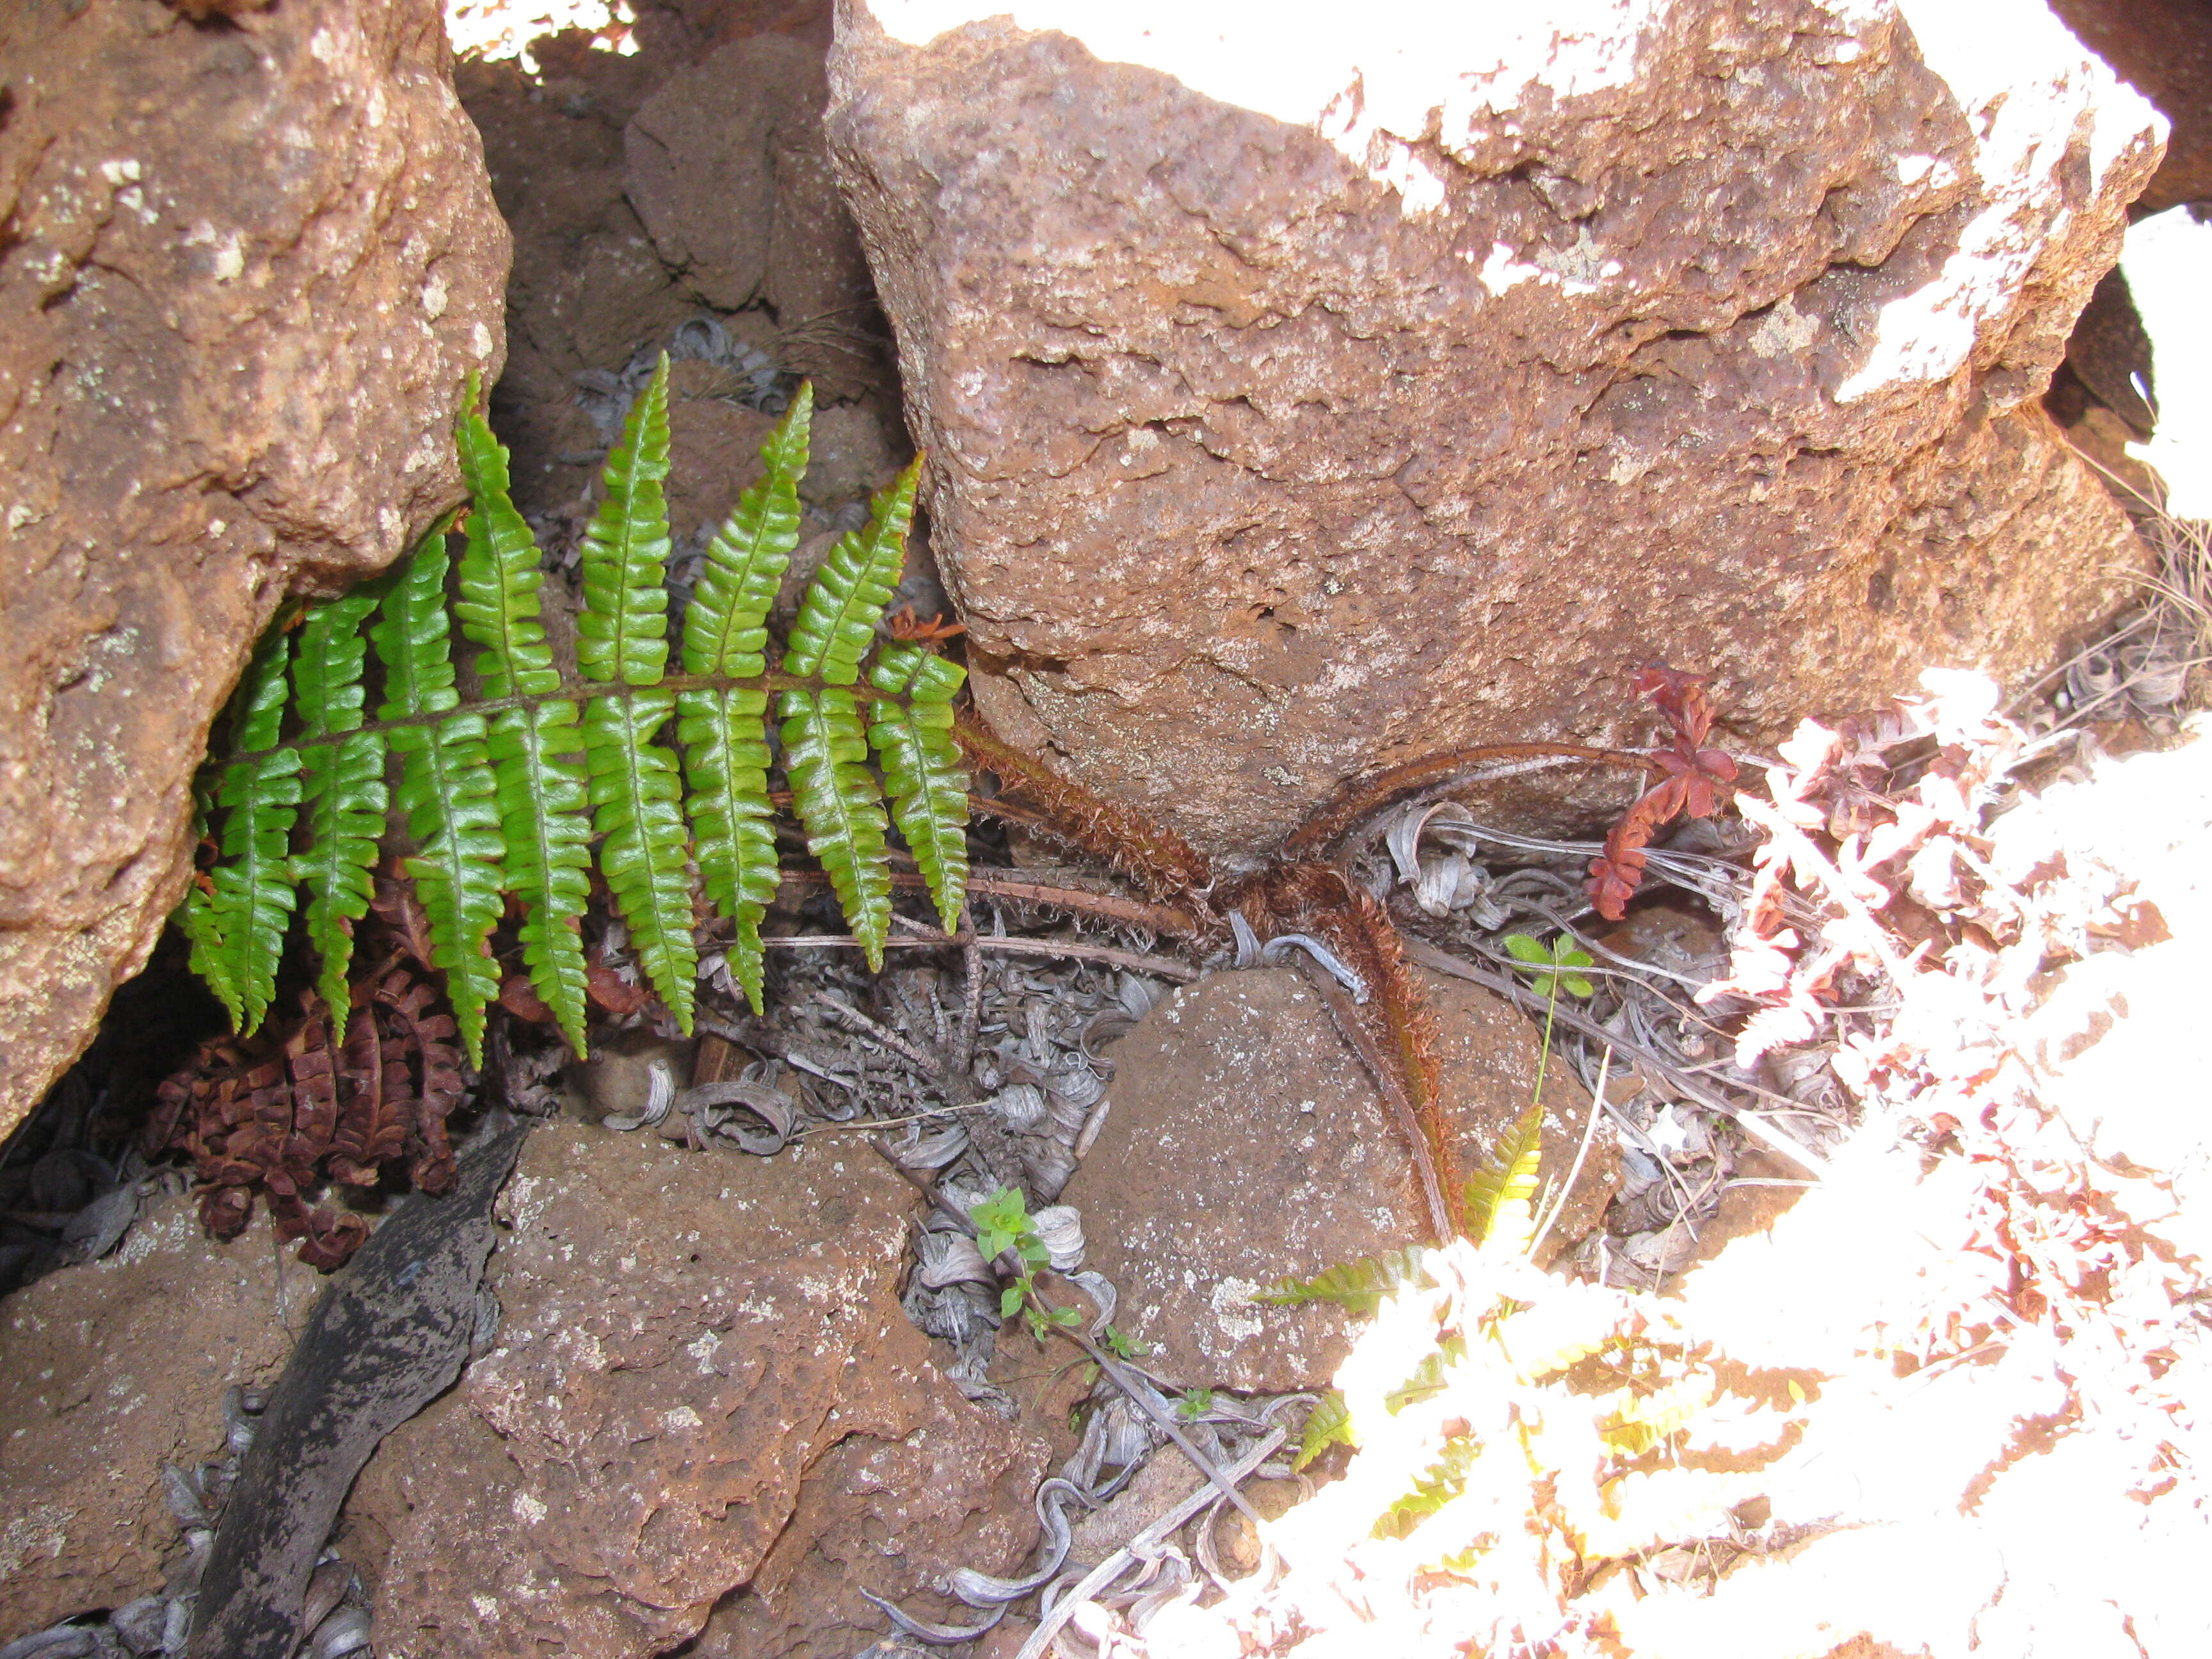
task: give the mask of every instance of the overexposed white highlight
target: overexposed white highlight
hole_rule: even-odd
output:
[[[2138,222],[2128,230],[2122,268],[2153,343],[2153,367],[2159,419],[2152,442],[2130,445],[2130,453],[2156,468],[2168,485],[2167,510],[2179,519],[2212,519],[2212,310],[2206,299],[2212,288],[2212,224],[2195,222],[2185,208],[2175,208]]]
[[[1065,33],[1103,60],[1138,64],[1169,74],[1200,94],[1316,131],[1370,176],[1397,190],[1408,211],[1431,212],[1443,205],[1443,183],[1414,146],[1429,138],[1455,154],[1489,134],[1539,86],[1562,100],[1632,82],[1644,36],[1670,10],[1672,0],[1557,0],[1522,6],[1436,0],[1380,8],[1283,6],[1279,0],[869,0],[870,12],[891,38],[916,46],[982,16],[1006,15],[1020,29]]]
[[[2166,118],[2077,42],[2042,0],[1980,0],[1970,7],[1952,0],[1893,0],[1917,40],[1923,62],[1948,86],[1955,102],[1981,137],[1972,156],[1983,205],[1934,280],[1882,307],[1869,358],[1835,392],[1836,401],[1847,403],[1893,386],[1940,382],[1964,367],[1975,348],[1978,321],[2006,312],[2046,249],[2066,228],[2063,210],[2036,227],[2046,204],[2062,198],[2056,172],[2064,162],[2071,138],[2086,142],[2094,189],[2101,191],[2109,171],[2146,135],[2165,136]]]
[[[448,39],[455,54],[489,60],[516,60],[528,74],[536,75],[539,68],[529,50],[531,43],[545,35],[577,28],[601,37],[598,48],[630,56],[636,51],[628,30],[635,19],[629,0],[448,0],[445,9]]]

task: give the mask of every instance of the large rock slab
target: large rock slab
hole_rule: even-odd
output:
[[[579,1659],[647,1659],[695,1636],[726,1593],[758,1579],[751,1621],[777,1627],[795,1615],[781,1596],[818,1540],[853,1550],[820,1485],[860,1480],[879,1509],[856,1580],[886,1595],[962,1563],[969,1547],[1001,1570],[1030,1541],[1027,1501],[1042,1450],[959,1399],[936,1373],[896,1296],[913,1192],[872,1152],[840,1138],[770,1160],[688,1152],[654,1138],[563,1125],[534,1133],[501,1205],[512,1230],[496,1249],[489,1277],[502,1307],[498,1340],[450,1394],[386,1440],[363,1474],[346,1511],[345,1553],[376,1578],[376,1650],[386,1656],[541,1656],[550,1645]],[[910,1509],[931,1524],[910,1565],[896,1559],[899,1517]],[[929,1492],[909,1492],[908,1477],[929,1479]]]
[[[231,1386],[264,1387],[276,1380],[321,1287],[318,1275],[276,1243],[265,1212],[228,1243],[206,1238],[191,1199],[177,1195],[151,1205],[112,1257],[53,1273],[0,1303],[0,1635],[17,1636],[90,1609],[118,1607],[161,1588],[164,1565],[181,1533],[162,1496],[161,1464],[192,1468],[224,1453],[223,1392]]]
[[[435,0],[301,0],[196,25],[155,0],[0,7],[0,581],[9,645],[0,665],[0,1133],[8,1129],[88,1040],[114,982],[141,967],[190,872],[190,775],[252,642],[288,591],[328,588],[386,565],[461,495],[448,434],[467,371],[498,374],[508,237],[491,201],[477,137],[456,100]]]
[[[1406,1245],[1432,1243],[1409,1148],[1375,1087],[1311,985],[1287,968],[1218,974],[1170,994],[1114,1048],[1113,1107],[1100,1137],[1061,1198],[1082,1210],[1091,1266],[1116,1285],[1118,1329],[1158,1346],[1165,1373],[1194,1385],[1279,1391],[1324,1387],[1352,1345],[1352,1321],[1326,1304],[1287,1310],[1257,1304],[1255,1295],[1285,1276],[1304,1277]],[[1480,1168],[1530,1103],[1540,1045],[1528,1021],[1503,1000],[1473,985],[1424,974],[1422,988],[1438,1024],[1438,1054],[1464,1172]],[[1579,1083],[1554,1066],[1545,1080],[1544,1177],[1563,1181],[1583,1137],[1591,1103]],[[1611,1194],[1617,1160],[1607,1136],[1598,1136],[1545,1253],[1594,1229]]]
[[[2114,598],[2112,567],[2141,558],[2120,517],[2035,405],[2076,313],[2117,254],[2125,206],[2157,164],[2164,123],[2033,0],[1965,8],[1917,1],[1407,6],[1282,19],[1152,0],[1113,6],[842,0],[826,125],[899,344],[940,562],[967,623],[978,702],[1005,734],[1220,850],[1263,850],[1347,774],[1471,741],[1623,735],[1626,667],[1654,658],[1715,675],[1718,702],[1753,735],[1780,731],[1804,707],[1861,706],[1906,689],[1930,661],[2018,675]]]

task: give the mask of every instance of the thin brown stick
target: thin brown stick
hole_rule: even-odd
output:
[[[1200,931],[1196,920],[1185,911],[1118,895],[972,872],[965,887],[968,892],[1080,912],[1152,932],[1187,937]],[[783,884],[819,888],[830,884],[825,872],[787,869],[780,875]],[[891,878],[896,887],[925,889],[925,878],[913,872],[893,872]]]
[[[933,1077],[941,1074],[943,1060],[931,1058],[896,1032],[827,991],[816,990],[812,1000],[834,1012],[864,1036],[904,1056]]]
[[[1646,754],[1575,744],[1535,743],[1488,744],[1447,751],[1390,769],[1342,787],[1291,836],[1281,850],[1286,860],[1322,857],[1332,843],[1364,818],[1405,794],[1424,788],[1447,785],[1474,768],[1499,761],[1583,762],[1664,775],[1657,762]]]
[[[1043,957],[1098,961],[1133,971],[1188,984],[1200,978],[1200,970],[1176,960],[1079,942],[1026,938],[996,938],[982,934],[973,940],[975,949]],[[763,946],[787,948],[860,948],[860,941],[848,934],[763,935]],[[963,943],[957,937],[941,935],[896,937],[884,940],[886,949],[936,947]]]

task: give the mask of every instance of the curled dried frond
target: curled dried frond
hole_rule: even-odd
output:
[[[300,1260],[327,1272],[342,1264],[368,1236],[368,1222],[356,1212],[312,1200],[327,1184],[371,1189],[401,1174],[416,1188],[442,1193],[454,1179],[454,1158],[445,1121],[464,1094],[455,1018],[421,969],[403,963],[361,988],[341,1041],[329,1006],[310,993],[295,1017],[252,1039],[222,1038],[203,1045],[190,1064],[161,1083],[145,1139],[149,1152],[180,1148],[194,1158],[203,1222],[216,1237],[234,1237],[249,1221],[257,1196],[267,1204],[280,1240],[301,1242]]]

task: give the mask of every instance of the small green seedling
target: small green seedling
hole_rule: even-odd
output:
[[[1595,966],[1594,958],[1563,933],[1547,945],[1524,933],[1508,934],[1501,940],[1507,953],[1531,975],[1530,988],[1536,994],[1553,1001],[1562,993],[1585,1000],[1595,994],[1591,981],[1573,970]]]
[[[988,1262],[1012,1252],[1020,1265],[1020,1273],[1000,1291],[1000,1318],[1010,1319],[1019,1312],[1040,1345],[1051,1325],[1072,1328],[1080,1322],[1080,1316],[1074,1308],[1049,1306],[1039,1295],[1035,1280],[1036,1270],[1048,1264],[1049,1253],[1033,1229],[1024,1194],[1018,1189],[1006,1187],[971,1207],[969,1214],[977,1228],[977,1246]]]
[[[1105,1345],[1117,1358],[1127,1360],[1136,1360],[1148,1356],[1155,1351],[1155,1345],[1127,1335],[1109,1323],[1104,1332]]]
[[[1215,1394],[1212,1389],[1200,1387],[1188,1389],[1178,1399],[1176,1409],[1177,1416],[1186,1422],[1197,1422],[1214,1407]]]

